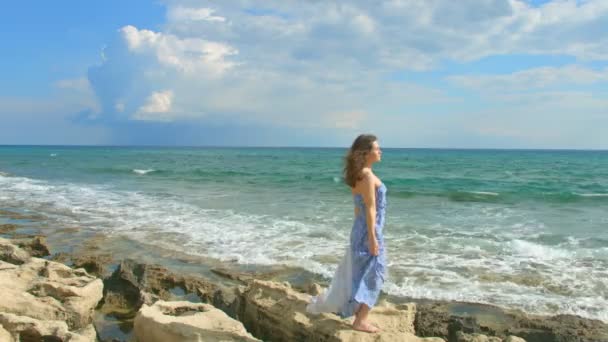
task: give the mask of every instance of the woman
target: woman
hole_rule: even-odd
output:
[[[386,187],[372,171],[373,164],[381,160],[382,152],[374,135],[360,135],[354,141],[345,158],[344,175],[345,181],[351,188],[355,206],[355,218],[350,237],[350,245],[332,280],[330,287],[326,292],[312,299],[311,303],[307,307],[308,312],[316,314],[323,312],[335,312],[344,318],[354,315],[353,329],[372,333],[379,332],[378,328],[370,324],[367,319],[369,312],[377,300],[386,275],[386,255],[382,230],[385,220],[386,196]]]

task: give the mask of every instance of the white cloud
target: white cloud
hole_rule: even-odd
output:
[[[541,67],[515,72],[510,74],[492,75],[461,75],[448,77],[448,80],[456,84],[484,92],[490,91],[497,92],[527,91],[552,87],[558,87],[582,85],[587,85],[602,82],[608,82],[608,68],[599,71],[577,65],[569,65],[561,67]]]
[[[74,108],[79,108],[75,111],[89,111],[89,117],[94,118],[102,112],[96,94],[87,78],[81,77],[82,78],[66,79],[59,80],[53,83],[55,89],[53,97],[57,104],[61,103]]]
[[[169,90],[163,90],[165,91],[154,92],[148,97],[145,104],[134,113],[133,119],[145,121],[163,121],[168,122],[174,120],[174,116],[172,113],[173,91]]]
[[[213,16],[213,10],[209,8],[191,8],[178,6],[176,7],[169,8],[167,16],[172,21],[196,21],[200,20],[205,21],[211,21],[222,22],[226,21],[226,18],[219,16]]]
[[[180,0],[167,1],[167,20],[158,31],[126,26],[120,30],[123,46],[116,44],[105,51],[102,66],[97,69],[94,86],[113,120],[132,119],[166,121],[197,118],[299,127],[325,127],[337,130],[370,129],[392,132],[398,129],[395,122],[404,122],[410,139],[425,139],[425,134],[437,134],[433,127],[449,130],[448,123],[466,130],[465,122],[476,122],[471,116],[456,109],[470,105],[440,82],[424,85],[408,80],[390,81],[394,73],[405,70],[426,71],[441,67],[444,61],[469,62],[489,56],[516,54],[528,55],[543,54],[575,57],[577,61],[566,67],[541,67],[505,75],[469,75],[453,76],[448,79],[451,83],[481,92],[495,92],[486,100],[497,106],[508,104],[518,111],[532,113],[536,110],[553,110],[532,99],[500,97],[497,92],[556,91],[564,87],[576,88],[606,81],[606,71],[587,67],[586,60],[608,61],[608,2],[595,0],[579,1],[560,0],[536,8],[518,0],[407,1],[403,0],[387,0],[380,3],[358,0],[346,3],[337,1],[286,1],[270,0],[262,3],[243,0],[220,2]],[[558,114],[567,116],[571,112],[599,115],[598,109],[588,101],[575,96],[581,106],[573,99]],[[124,77],[112,84],[111,76],[118,74]],[[516,105],[515,101],[524,101],[529,107]],[[157,89],[171,89],[170,96]],[[400,130],[394,139],[407,135]],[[493,131],[488,127],[477,134]],[[505,132],[515,132],[506,125]]]
[[[145,54],[148,53],[154,54],[161,65],[171,67],[186,73],[204,72],[210,75],[218,76],[235,65],[235,63],[228,60],[229,56],[237,54],[237,50],[226,44],[219,43],[196,38],[180,38],[174,35],[155,32],[144,29],[140,30],[133,26],[128,25],[121,29],[123,36],[126,41],[129,48],[132,52]]]

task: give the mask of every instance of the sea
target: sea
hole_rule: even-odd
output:
[[[384,228],[390,271],[383,291],[396,296],[486,303],[537,314],[573,314],[608,322],[608,151],[544,150],[383,149],[383,158],[373,169],[388,188],[387,220]],[[54,229],[77,226],[92,231],[221,261],[253,266],[282,265],[304,269],[329,280],[346,250],[355,213],[351,191],[341,178],[345,148],[128,147],[42,146],[0,146],[0,208],[43,214]]]

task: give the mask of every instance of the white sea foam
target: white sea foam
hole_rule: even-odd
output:
[[[576,193],[576,195],[583,197],[608,197],[608,193]]]
[[[486,209],[476,212],[477,217],[463,216],[454,220],[458,227],[436,223],[434,228],[398,235],[388,229],[390,269],[385,291],[397,295],[489,303],[536,313],[568,313],[608,321],[608,293],[598,294],[597,289],[608,289],[608,271],[580,260],[580,252],[556,246],[548,246],[524,240],[521,236],[542,229],[542,224],[510,211]],[[330,278],[337,265],[326,262],[345,252],[349,226],[336,228],[338,222],[330,218],[315,217],[315,225],[287,217],[249,214],[232,210],[206,209],[186,202],[178,196],[160,198],[137,192],[119,190],[109,187],[50,182],[18,177],[0,177],[0,207],[16,206],[44,213],[56,221],[70,225],[77,224],[111,234],[121,234],[145,243],[161,244],[193,254],[250,264],[283,264],[302,267]],[[498,220],[500,225],[469,229],[470,223],[484,219]],[[518,280],[529,275],[538,279],[536,287]],[[493,239],[487,237],[487,231],[496,235]],[[556,288],[566,288],[565,292],[555,292]],[[523,223],[511,223],[514,218]]]
[[[469,193],[480,195],[493,196],[499,196],[499,193],[492,192],[480,191],[469,191]]]
[[[58,155],[56,153],[52,153],[51,155],[50,153],[50,157],[55,157]]]
[[[510,246],[515,254],[528,258],[534,258],[538,260],[543,260],[566,259],[572,257],[572,253],[567,250],[554,247],[546,246],[535,243],[517,239],[511,241]]]
[[[134,169],[131,171],[137,174],[142,175],[144,175],[155,171],[157,170],[151,169]]]

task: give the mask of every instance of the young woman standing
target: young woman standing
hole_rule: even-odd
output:
[[[369,312],[376,302],[385,279],[387,266],[385,246],[382,232],[385,221],[386,197],[387,188],[373,172],[372,168],[373,164],[381,160],[382,152],[375,136],[365,134],[357,137],[345,157],[344,176],[346,184],[350,186],[353,196],[355,211],[355,217],[350,236],[350,244],[343,259],[336,272],[329,288],[325,293],[313,298],[306,310],[311,313],[334,312],[345,318],[354,315],[353,329],[372,333],[379,332],[378,328],[368,322],[368,316]]]

